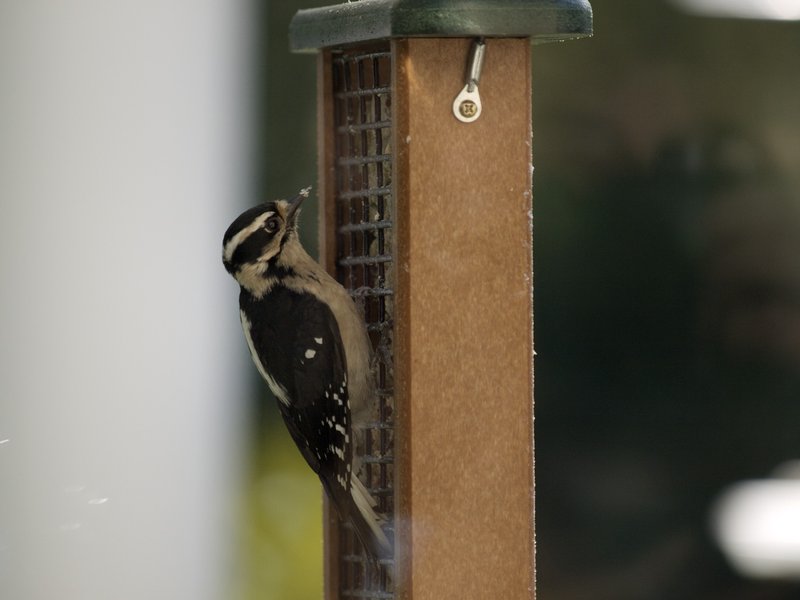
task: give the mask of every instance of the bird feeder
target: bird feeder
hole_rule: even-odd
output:
[[[325,592],[327,600],[363,599],[534,598],[533,397],[531,133],[531,43],[578,38],[592,34],[592,10],[587,0],[365,0],[297,12],[289,34],[293,51],[318,52],[318,127],[321,260],[362,306],[375,352],[376,393],[373,419],[363,451],[363,478],[394,533],[395,557],[374,562],[367,558],[356,537],[327,505],[325,511]]]

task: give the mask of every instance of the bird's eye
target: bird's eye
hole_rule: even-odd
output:
[[[279,219],[274,216],[266,220],[264,227],[268,233],[275,233],[279,229],[280,223]]]

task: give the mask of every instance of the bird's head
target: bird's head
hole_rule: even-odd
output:
[[[301,203],[308,197],[310,188],[305,188],[293,199],[271,201],[246,210],[234,220],[225,233],[223,239],[223,263],[227,271],[244,287],[253,290],[254,287],[260,287],[263,280],[271,275],[280,261],[281,254],[289,244],[297,245],[296,225]]]

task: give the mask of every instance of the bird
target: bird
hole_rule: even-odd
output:
[[[222,264],[240,286],[239,304],[241,324],[250,354],[259,373],[273,393],[285,425],[306,463],[317,475],[342,520],[349,521],[372,561],[391,557],[392,544],[385,530],[386,519],[376,511],[377,502],[358,476],[361,462],[356,451],[363,439],[365,426],[372,413],[374,386],[370,364],[371,348],[365,324],[348,292],[305,251],[298,236],[298,219],[302,202],[309,196],[310,188],[303,188],[293,199],[269,201],[244,211],[230,224],[223,237]]]

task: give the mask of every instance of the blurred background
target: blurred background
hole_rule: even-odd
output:
[[[288,22],[296,10],[328,2],[222,0],[139,2],[7,0],[0,4],[0,525],[0,597],[14,600],[164,598],[279,600],[318,598],[321,592],[321,492],[294,449],[248,357],[238,325],[236,285],[221,268],[218,246],[226,226],[244,207],[315,183],[315,60],[288,53]],[[797,2],[745,0],[594,0],[595,38],[534,47],[534,143],[538,580],[543,599],[800,599],[800,434],[800,23]],[[309,202],[303,223],[306,245],[315,252],[315,204]]]
[[[594,1],[595,38],[534,49],[534,191],[538,581],[543,599],[680,599],[799,598],[800,499],[795,461],[800,453],[800,181],[800,24],[782,16],[800,17],[799,3],[716,1]]]

